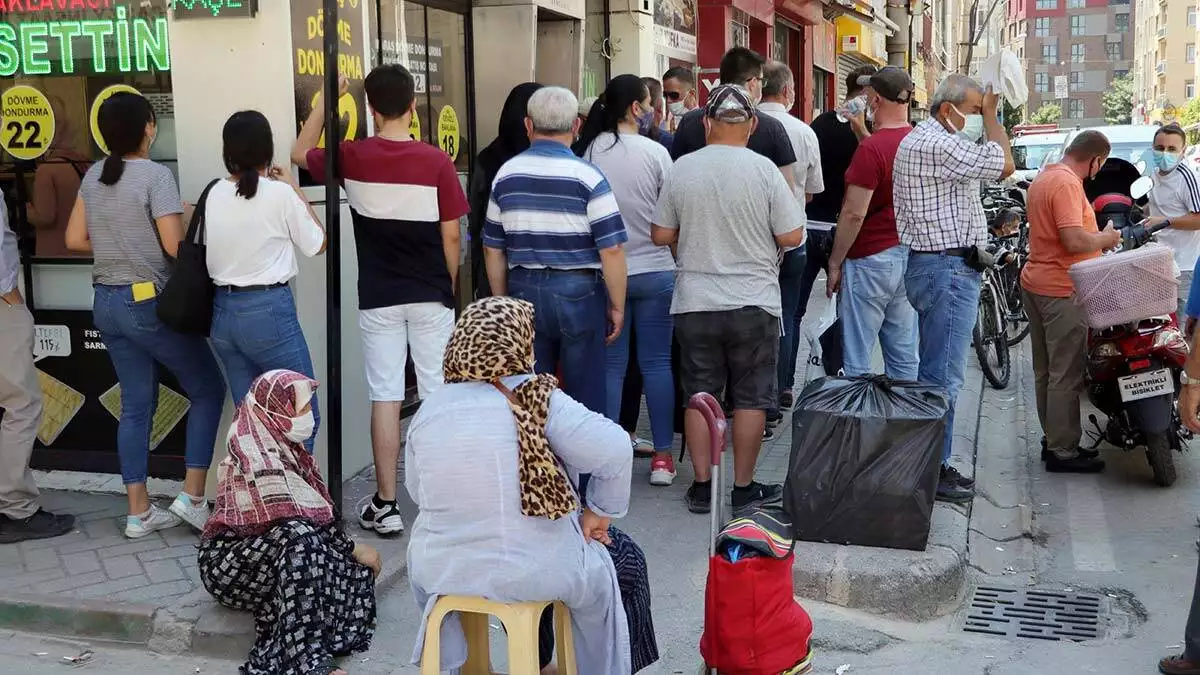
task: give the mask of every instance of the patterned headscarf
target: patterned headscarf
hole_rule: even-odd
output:
[[[493,384],[507,396],[517,425],[519,445],[519,479],[522,514],[532,517],[543,517],[553,520],[577,513],[579,503],[569,479],[550,447],[545,434],[551,394],[557,387],[557,381],[552,375],[538,374],[510,391],[500,382],[503,377],[532,373],[534,369],[534,305],[522,300],[498,296],[481,299],[469,305],[457,323],[446,348],[444,362],[445,383],[484,382]]]
[[[227,438],[228,456],[219,464],[217,494],[214,511],[204,530],[204,539],[231,533],[238,536],[254,536],[262,534],[279,521],[298,518],[307,520],[317,526],[327,525],[334,520],[332,500],[314,459],[301,444],[287,437],[301,409],[312,400],[318,382],[300,374],[285,370],[272,370],[257,378],[235,413]]]

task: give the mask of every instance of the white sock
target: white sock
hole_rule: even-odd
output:
[[[149,518],[153,510],[153,506],[142,514],[132,515],[136,518],[143,521]]]
[[[183,498],[192,506],[197,506],[203,504],[205,500],[203,496],[197,497],[184,492],[179,493],[179,497]]]

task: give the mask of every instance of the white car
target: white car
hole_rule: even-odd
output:
[[[1012,140],[1013,157],[1016,164],[1016,170],[1011,177],[1011,182],[1026,181],[1032,181],[1046,164],[1056,160],[1060,155],[1061,149],[1068,134],[1064,132],[1057,133],[1039,133],[1020,135]]]

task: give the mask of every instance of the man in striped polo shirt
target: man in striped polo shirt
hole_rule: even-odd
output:
[[[525,123],[532,147],[505,163],[495,178],[483,230],[487,275],[494,293],[522,298],[535,305],[535,355],[537,372],[555,373],[561,368],[564,392],[590,409],[604,415],[606,405],[605,346],[617,337],[623,327],[627,272],[623,246],[628,236],[607,179],[597,167],[575,156],[569,147],[578,132],[578,103],[574,93],[559,87],[544,87],[529,99]]]

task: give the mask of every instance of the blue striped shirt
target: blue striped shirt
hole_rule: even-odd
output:
[[[625,243],[628,237],[614,195],[603,173],[592,164],[576,157],[568,147],[560,143],[541,140],[503,165],[495,177],[482,233],[484,246],[505,251],[509,267],[522,267],[534,269],[600,269],[600,250]]]

